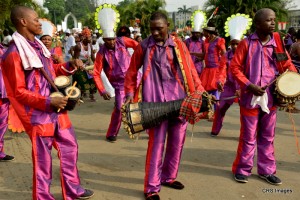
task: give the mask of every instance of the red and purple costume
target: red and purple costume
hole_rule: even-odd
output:
[[[124,83],[125,75],[129,67],[131,57],[127,49],[128,48],[135,48],[138,44],[136,41],[126,37],[116,37],[115,49],[109,49],[104,45],[101,46],[99,51],[98,51],[94,65],[94,79],[95,83],[100,95],[107,93],[103,84],[101,77],[101,73],[102,69],[103,69],[108,79],[115,90],[115,105],[114,109],[112,113],[111,120],[106,136],[107,138],[111,136],[117,136],[121,125],[122,116],[121,113],[121,107],[125,100]]]
[[[13,42],[3,56],[3,73],[8,97],[31,140],[32,146],[33,176],[33,199],[40,199],[55,200],[50,192],[50,188],[52,177],[52,162],[51,151],[53,146],[57,149],[60,160],[60,173],[63,199],[68,200],[72,200],[82,195],[85,191],[80,185],[80,181],[77,168],[78,147],[75,133],[66,111],[58,113],[51,108],[50,103],[51,100],[49,96],[51,92],[51,86],[39,69],[34,68],[31,70],[24,70],[19,53],[15,44]],[[69,64],[63,64],[55,65],[51,58],[46,58],[41,51],[41,46],[36,42],[26,41],[33,47],[40,59],[49,77],[53,79],[58,75],[69,75],[59,67],[63,65],[66,69],[70,69]]]
[[[297,71],[291,62],[290,58],[286,61],[279,64],[276,60],[273,55],[274,48],[282,44],[276,44],[274,37],[272,36],[269,42],[267,42],[264,46],[255,32],[247,38],[241,41],[231,62],[230,67],[233,75],[239,84],[241,89],[240,102],[240,119],[241,125],[239,143],[236,158],[232,167],[232,172],[235,174],[241,174],[247,176],[251,175],[251,171],[253,166],[255,150],[257,145],[257,168],[259,175],[270,175],[276,173],[276,165],[274,153],[274,143],[276,119],[276,103],[273,95],[275,87],[274,84],[265,89],[268,96],[268,106],[270,113],[268,114],[262,111],[259,105],[253,107],[250,105],[253,94],[247,90],[247,86],[251,83],[262,87],[273,81],[279,73],[283,73],[287,69],[294,71]]]
[[[204,51],[204,42],[201,37],[197,40],[196,41],[191,38],[189,38],[185,40],[185,43],[189,51],[189,52],[198,53],[203,53]],[[197,57],[193,55],[191,55],[193,61],[199,77],[203,69],[203,61],[201,60]]]
[[[2,71],[1,64],[2,57],[5,51],[4,47],[0,44],[0,159],[4,158],[6,155],[4,152],[4,135],[7,129],[8,125],[9,103],[9,100],[8,100],[4,83]]]
[[[228,50],[222,57],[221,60],[221,64],[219,72],[219,76],[218,81],[224,85],[223,89],[224,91],[220,94],[220,99],[233,96],[236,95],[237,90],[239,90],[239,86],[235,80],[233,76],[229,67],[234,54],[232,50]],[[210,131],[216,135],[219,134],[223,124],[224,117],[226,113],[226,112],[234,102],[234,99],[230,99],[228,100],[221,100],[217,106],[214,115],[214,119],[212,129],[212,131]]]
[[[208,39],[205,40],[205,45],[204,43],[205,49],[205,59],[204,57],[205,63],[205,67],[202,72],[200,76],[200,79],[203,86],[206,91],[214,95],[219,99],[219,94],[217,90],[217,86],[219,69],[220,65],[221,53],[222,51],[226,51],[225,42],[224,38],[218,37],[213,41],[211,42],[210,43]]]
[[[135,96],[136,102],[140,96],[144,102],[165,102],[184,98],[189,94],[195,91],[204,91],[193,63],[185,44],[178,39],[169,37],[162,46],[157,44],[152,36],[151,36],[142,41],[140,45],[136,48],[131,60],[130,67],[126,75],[125,82],[125,90],[126,96]],[[148,193],[159,192],[161,187],[161,183],[170,182],[176,179],[186,134],[187,122],[183,117],[176,117],[163,122],[158,126],[147,130],[149,137],[148,145],[145,168],[144,193]],[[138,70],[143,65],[143,76],[139,88],[136,88]],[[164,146],[167,141],[166,150]],[[181,66],[179,62],[183,62]]]

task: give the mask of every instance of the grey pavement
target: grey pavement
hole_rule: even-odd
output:
[[[252,175],[246,184],[237,183],[232,179],[231,166],[236,154],[239,132],[239,108],[236,103],[229,110],[225,118],[223,129],[219,136],[213,138],[209,135],[212,123],[204,120],[197,123],[194,127],[189,125],[180,167],[178,176],[178,180],[185,184],[184,190],[178,190],[162,187],[160,194],[162,200],[221,200],[258,199],[265,200],[300,199],[300,156],[297,150],[295,137],[293,131],[293,126],[288,113],[279,110],[277,123],[275,145],[275,152],[277,160],[277,174],[284,183],[280,186],[273,186],[258,178],[256,164],[252,171]],[[110,120],[110,116],[113,108],[113,100],[105,101],[97,95],[97,102],[93,103],[88,101],[71,111],[70,116],[77,135],[79,146],[79,155],[78,166],[82,185],[95,191],[94,200],[143,200],[143,192],[144,165],[147,146],[147,134],[143,131],[136,140],[131,140],[122,128],[116,143],[105,142],[105,134]],[[5,151],[15,156],[15,162],[0,162],[0,200],[31,200],[32,175],[31,152],[31,144],[26,134],[13,134],[8,132],[5,137]],[[51,190],[56,200],[62,200],[59,176],[59,161],[53,148],[53,179]],[[300,114],[291,114],[295,122],[296,132],[300,140]]]

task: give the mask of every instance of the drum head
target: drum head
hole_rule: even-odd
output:
[[[298,73],[294,72],[287,72],[278,77],[277,84],[277,91],[282,95],[285,97],[296,97],[300,95],[300,76]]]
[[[50,97],[64,97],[64,95],[60,92],[54,92],[50,94]]]
[[[54,81],[55,85],[59,88],[67,88],[65,87],[70,86],[71,83],[69,78],[66,76],[59,76],[55,78]]]
[[[74,87],[73,91],[72,91],[73,86],[70,86],[65,89],[65,94],[70,97],[68,98],[71,100],[77,100],[79,99],[81,95],[81,91],[76,87]],[[69,94],[71,91],[73,92],[70,94]]]

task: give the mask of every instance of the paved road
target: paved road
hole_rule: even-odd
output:
[[[211,122],[201,121],[195,125],[192,134],[192,126],[189,125],[178,178],[186,186],[184,190],[178,191],[163,187],[160,194],[162,200],[219,200],[258,199],[265,200],[300,199],[300,156],[297,152],[291,122],[288,117],[287,113],[280,111],[276,130],[277,134],[275,144],[278,170],[277,174],[283,181],[283,186],[271,186],[257,177],[256,166],[253,170],[253,174],[247,184],[239,184],[232,179],[231,166],[234,159],[238,142],[239,128],[239,108],[235,104],[228,112],[221,135],[215,138],[209,137]],[[98,102],[92,103],[87,101],[69,114],[71,118],[77,134],[79,146],[79,156],[78,165],[81,177],[82,185],[95,191],[94,200],[143,200],[143,193],[144,164],[147,144],[147,135],[143,132],[137,141],[130,140],[124,130],[121,129],[117,143],[109,143],[105,141],[105,135],[113,105],[113,101],[105,101],[98,97]],[[16,161],[7,163],[0,163],[0,200],[31,200],[32,169],[31,158],[31,144],[26,134],[15,134],[7,133],[5,137],[5,144],[6,152],[15,155]],[[57,200],[61,200],[59,176],[59,163],[53,150],[53,181],[51,190]],[[296,129],[300,131],[300,114],[292,115],[296,123]]]

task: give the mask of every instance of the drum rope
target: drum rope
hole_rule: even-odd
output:
[[[292,116],[291,112],[289,110],[289,114],[288,115],[290,120],[292,124],[293,131],[296,143],[297,151],[298,149],[298,153],[300,156],[300,150],[299,143],[296,131],[295,122],[293,117]]]

